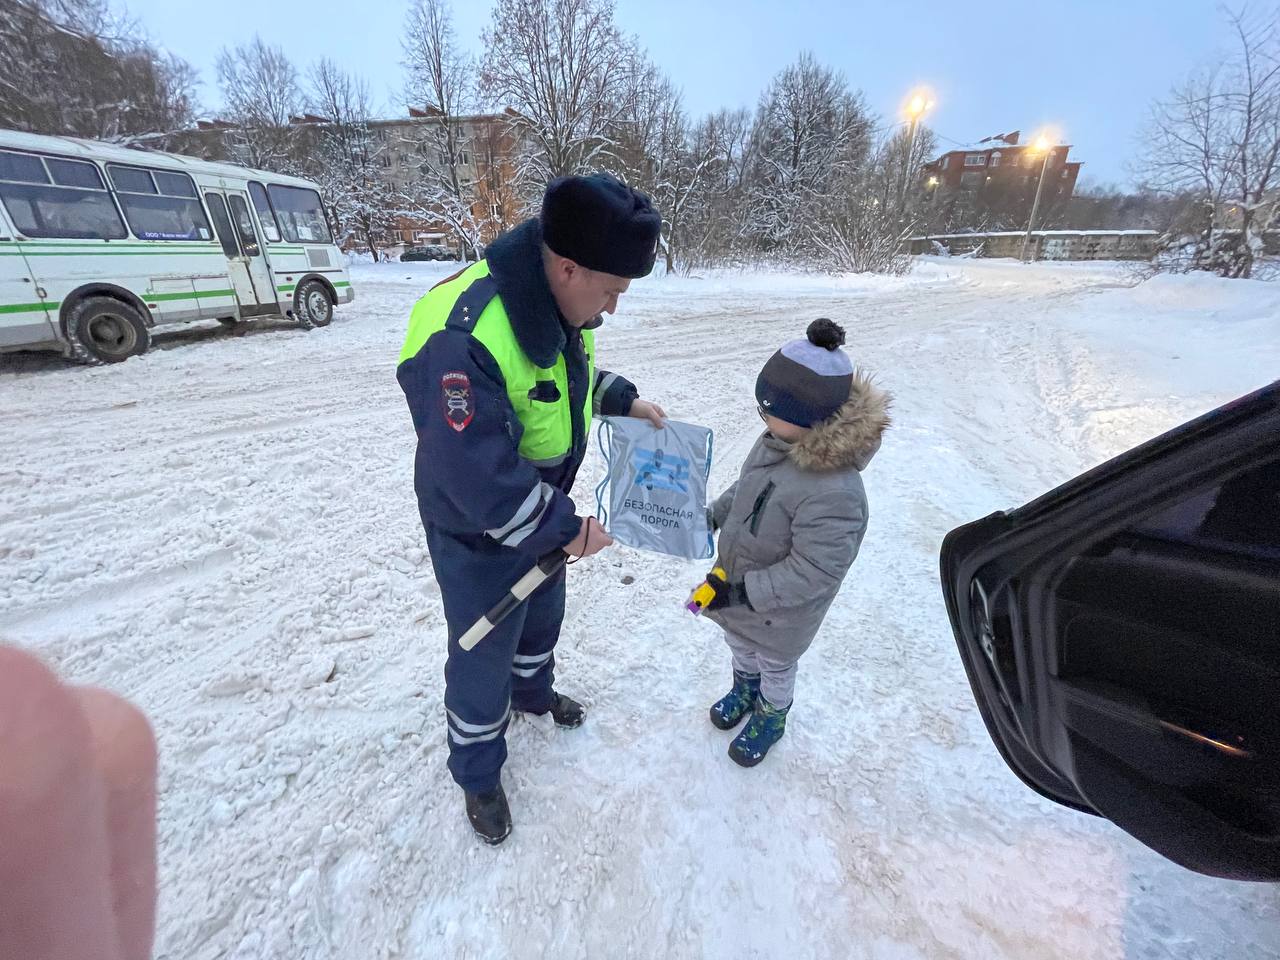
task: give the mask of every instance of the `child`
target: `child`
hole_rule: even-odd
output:
[[[710,708],[711,722],[722,731],[732,729],[750,712],[750,721],[729,746],[730,757],[745,768],[756,765],[782,736],[792,699],[798,659],[810,645],[857,554],[867,524],[868,508],[860,473],[870,462],[889,423],[889,395],[873,386],[840,348],[846,340],[842,327],[823,318],[809,325],[806,339],[787,342],[765,365],[756,383],[757,408],[767,428],[748,456],[737,481],[711,508],[711,525],[720,531],[718,564],[728,577],[707,577],[716,594],[706,607],[709,617],[723,628],[733,659],[733,689]]]

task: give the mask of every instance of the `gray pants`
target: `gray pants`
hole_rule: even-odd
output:
[[[725,640],[731,651],[734,669],[743,674],[760,677],[762,695],[772,705],[779,708],[787,708],[791,703],[793,698],[798,658],[780,659],[775,654],[763,650],[754,644],[732,633],[724,631]]]

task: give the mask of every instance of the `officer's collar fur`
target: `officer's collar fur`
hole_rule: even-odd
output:
[[[485,252],[491,274],[496,283],[517,341],[528,358],[541,368],[553,367],[565,347],[566,339],[562,318],[549,286],[543,263],[541,226],[535,217],[494,239]]]

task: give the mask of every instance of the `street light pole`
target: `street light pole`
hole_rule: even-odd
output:
[[[910,121],[908,144],[908,148],[904,161],[904,166],[898,199],[899,215],[905,211],[905,203],[913,162],[915,145],[920,118],[933,106],[933,102],[927,99],[923,93],[917,93],[911,100],[906,109]]]
[[[1021,262],[1027,262],[1028,250],[1038,208],[1041,198],[1048,161],[1051,155],[1051,151],[1046,144],[1044,150],[1044,158],[1039,180],[1027,229],[1022,246],[1021,255]],[[1043,141],[1036,144],[1040,146]]]
[[[910,122],[910,129],[908,150],[905,158],[903,175],[899,199],[899,208],[900,212],[905,209],[905,199],[910,176],[920,113],[912,111]]]

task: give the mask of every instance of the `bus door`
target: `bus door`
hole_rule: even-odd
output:
[[[205,196],[218,238],[228,259],[228,271],[243,315],[247,316],[279,312],[273,280],[244,193],[233,190],[208,190]]]

